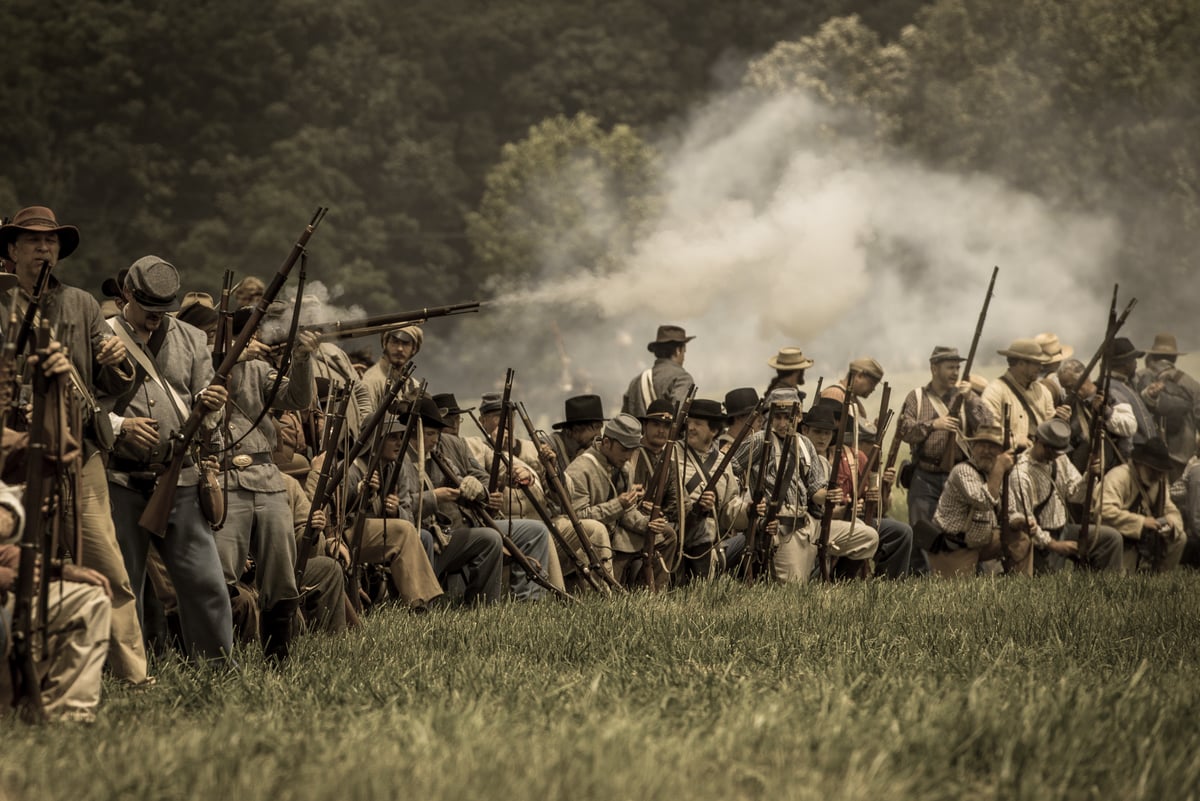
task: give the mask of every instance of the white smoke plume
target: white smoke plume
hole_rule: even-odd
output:
[[[329,288],[319,281],[312,281],[305,284],[301,301],[299,325],[303,326],[338,321],[343,321],[366,317],[367,313],[363,308],[356,305],[345,306],[334,303],[344,295],[340,286]],[[261,324],[258,335],[261,340],[269,344],[283,342],[287,337],[292,319],[296,295],[296,287],[290,284],[282,289],[279,297],[269,308]]]
[[[510,314],[515,327],[543,316],[557,320],[576,380],[561,395],[594,390],[614,409],[631,378],[653,360],[645,348],[660,323],[680,324],[697,337],[689,346],[685,367],[696,377],[700,396],[718,398],[737,385],[763,387],[772,373],[764,362],[782,346],[798,346],[818,362],[809,375],[834,380],[853,357],[871,354],[889,370],[923,371],[934,344],[968,347],[993,264],[1001,268],[978,356],[980,363],[998,360],[995,351],[1012,340],[1054,330],[1086,359],[1102,338],[1110,286],[1096,286],[1092,280],[1113,253],[1120,234],[1114,221],[1060,211],[987,175],[959,175],[933,170],[880,150],[869,141],[834,137],[839,119],[804,95],[753,97],[741,93],[700,110],[676,141],[665,146],[665,213],[654,231],[638,243],[625,267],[612,273],[546,271],[535,285],[514,289],[485,314]],[[521,354],[497,354],[495,364],[521,363]]]

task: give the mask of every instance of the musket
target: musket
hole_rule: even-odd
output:
[[[16,353],[19,355],[24,353],[34,329],[35,318],[39,312],[43,292],[51,271],[49,260],[42,260],[38,275],[34,284],[30,302],[27,306],[19,329],[16,336]]]
[[[600,581],[589,567],[558,530],[550,513],[528,483],[519,483],[518,487],[523,493],[561,549],[568,554],[578,572],[595,591],[608,591],[608,587]],[[481,422],[473,411],[467,412],[482,435],[484,442],[496,452],[500,452],[492,438],[484,429]],[[513,477],[513,464],[511,455],[503,454],[502,459],[510,477]]]
[[[992,296],[999,268],[995,265],[986,293],[963,370],[960,374],[960,380],[969,380]],[[943,471],[948,473],[957,460],[958,446],[957,434],[952,434],[948,439],[948,444],[943,454],[941,465]],[[951,401],[948,411],[950,417],[958,418],[964,401],[964,396],[961,392],[955,394]]]
[[[494,529],[500,534],[504,547],[517,565],[534,581],[556,597],[565,600],[576,601],[570,595],[553,585],[542,569],[534,564],[524,552],[519,548],[506,531],[497,522],[482,503],[465,501],[460,497],[459,504],[467,508],[484,522],[485,526]],[[460,488],[461,480],[444,458],[436,449],[428,453],[453,488]]]
[[[850,406],[854,396],[849,388],[853,385],[855,373],[851,371],[847,380],[847,389],[844,394],[838,428],[834,441],[837,455],[831,461],[830,474],[827,485],[827,494],[839,486],[841,465],[844,459],[840,457],[850,414]],[[827,498],[823,508],[817,554],[822,580],[827,583],[832,581],[832,567],[828,554],[830,536],[833,517],[833,504]]]
[[[1114,285],[1112,304],[1110,310],[1109,324],[1106,330],[1106,335],[1104,340],[1085,367],[1076,384],[1067,394],[1067,403],[1071,403],[1079,398],[1079,390],[1086,381],[1092,370],[1101,359],[1105,358],[1113,340],[1122,327],[1137,302],[1136,297],[1131,299],[1119,316],[1115,316],[1115,312],[1119,285]]]
[[[626,590],[603,563],[583,528],[582,523],[573,507],[563,479],[563,474],[560,474],[561,467],[542,454],[539,445],[547,445],[544,433],[535,429],[523,403],[516,403],[516,409],[538,452],[538,456],[545,468],[547,479],[554,490],[565,515],[571,523],[572,527],[589,562],[589,568],[594,575],[598,575],[610,589],[623,594]]]
[[[184,460],[207,412],[202,403],[196,403],[180,430],[171,436],[172,459],[159,477],[152,495],[138,521],[141,527],[158,536],[164,536],[174,502],[177,484]],[[292,268],[300,257],[313,233],[327,212],[326,207],[319,207],[291,250],[255,307],[249,319],[230,347],[209,385],[223,387],[228,383],[229,374],[238,361],[257,329],[269,305],[278,295]]]
[[[886,459],[881,470],[879,507],[880,515],[886,514],[890,506],[891,494],[894,478],[890,480],[886,477],[889,470],[893,470],[903,442],[898,432],[894,436],[888,451]]]
[[[356,612],[362,612],[361,569],[361,554],[367,517],[368,504],[373,500],[374,491],[370,485],[370,479],[380,467],[384,435],[382,426],[377,426],[370,437],[360,436],[361,441],[370,440],[372,444],[369,458],[365,469],[362,490],[356,496],[353,510],[347,510],[354,515],[352,534],[349,544],[350,562],[348,568],[348,593],[352,606]],[[415,428],[410,425],[406,429]]]
[[[689,389],[687,395],[677,411],[668,439],[658,459],[651,477],[649,498],[651,506],[649,521],[651,524],[664,516],[662,503],[670,473],[671,460],[676,444],[681,438],[697,389],[694,383]],[[655,592],[654,570],[655,548],[655,534],[648,527],[643,537],[643,575],[648,591]],[[682,538],[683,532],[677,532],[677,536]]]
[[[1004,473],[1001,483],[999,518],[1000,538],[1002,545],[1006,547],[1011,537],[1010,508],[1010,490],[1011,469]],[[1002,403],[1002,424],[1003,428],[1002,443],[1002,452],[1006,453],[1012,449],[1012,435],[1010,417],[1011,406],[1007,403]]]
[[[885,381],[882,385],[880,403],[880,410],[875,422],[875,441],[868,450],[866,463],[862,472],[859,488],[860,492],[865,495],[868,480],[878,464],[885,433],[892,416],[889,408],[891,391],[889,383]],[[877,501],[864,501],[863,512],[863,520],[870,525],[873,518],[878,516]],[[860,496],[856,495],[850,508],[850,514],[852,518],[857,508],[857,502]]]
[[[413,420],[411,412],[405,426],[398,452],[398,456],[385,484],[381,490],[381,497],[385,498],[391,494],[395,494],[400,476],[402,471],[403,457],[407,452],[417,426],[412,425]],[[419,398],[424,397],[428,386],[428,380],[422,379],[418,386],[415,397]]]
[[[324,431],[321,441],[321,450],[325,454],[314,493],[314,500],[318,498],[322,499],[322,504],[328,492],[329,480],[337,460],[336,456],[337,446],[345,420],[346,411],[350,398],[349,389],[342,387],[338,387],[333,390],[333,411],[326,418]],[[322,508],[314,503],[310,507],[303,532],[298,544],[295,566],[295,572],[297,587],[302,587],[302,578],[308,562],[319,537],[319,532],[314,529],[313,522],[314,514]]]
[[[1081,557],[1086,555],[1090,549],[1091,541],[1092,508],[1096,483],[1091,475],[1091,465],[1104,446],[1104,430],[1102,409],[1093,408],[1089,424],[1089,444],[1085,472],[1088,483],[1085,492],[1080,529],[1078,537],[1078,553]],[[1118,285],[1115,285],[1107,322],[1105,340],[1097,354],[1100,358],[1100,385],[1096,389],[1103,399],[1107,399],[1111,374],[1110,344],[1132,306],[1134,301],[1127,305],[1125,312],[1118,318],[1116,313]],[[1082,374],[1068,399],[1079,398],[1078,388],[1085,382]]]
[[[869,526],[875,529],[879,518],[886,512],[886,507],[882,506],[883,494],[883,471],[878,469],[882,452],[882,443],[887,430],[894,415],[891,410],[887,410],[877,428],[876,442],[870,448],[863,472],[864,481],[870,478],[873,473],[877,476],[878,497],[874,500],[865,499],[863,509],[863,520]]]
[[[717,484],[744,441],[753,429],[759,418],[763,415],[766,404],[765,399],[761,399],[753,411],[746,424],[730,444],[720,461],[710,475],[705,485],[701,491],[701,495],[708,492],[715,492]]]
[[[512,386],[515,375],[513,368],[507,368],[500,412],[495,441],[497,446],[493,448],[493,457],[489,473],[489,478],[487,489],[489,494],[497,492],[499,488],[499,476],[501,461],[501,453],[505,439],[505,432],[510,426],[510,407]]]
[[[771,541],[767,531],[770,526],[779,516],[790,480],[790,474],[794,467],[793,461],[797,458],[795,434],[788,433],[789,446],[782,450],[776,476],[776,480],[766,507],[765,513],[758,522],[761,529],[758,545],[759,553],[752,556],[764,573],[769,567],[771,559]],[[799,411],[799,403],[793,403],[788,417],[794,422],[789,427],[789,432],[794,428],[794,423]]]
[[[224,273],[222,289],[218,305],[218,321],[214,339],[213,354],[214,370],[223,361],[228,344],[232,337],[232,313],[229,308],[230,298],[234,281],[234,272],[228,268]]]
[[[483,304],[479,301],[474,301],[433,307],[426,307],[388,314],[371,316],[343,321],[331,321],[300,326],[300,330],[316,332],[325,339],[333,341],[354,338],[376,334],[411,325],[419,324],[435,318],[478,312]]]
[[[750,498],[751,502],[747,512],[748,520],[743,576],[747,583],[752,583],[755,578],[755,561],[758,550],[758,539],[760,535],[759,517],[757,509],[765,494],[765,483],[767,468],[773,458],[772,454],[774,447],[773,418],[776,410],[764,398],[763,402],[767,405],[767,413],[763,428],[764,434],[757,473],[751,489]]]
[[[35,609],[35,596],[39,598],[45,594],[48,585],[49,557],[46,537],[47,515],[40,513],[49,495],[54,492],[54,481],[47,478],[47,462],[51,443],[47,441],[47,401],[50,391],[50,381],[41,368],[50,354],[50,334],[48,321],[43,320],[37,332],[36,348],[39,361],[33,372],[33,405],[26,459],[26,483],[22,506],[28,511],[21,540],[13,620],[11,665],[13,682],[13,702],[21,717],[29,723],[43,723],[46,719],[41,694],[41,681],[33,648]],[[40,621],[44,627],[46,619],[43,614]]]

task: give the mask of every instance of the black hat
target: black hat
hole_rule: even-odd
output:
[[[664,398],[658,398],[650,403],[644,415],[639,416],[638,419],[644,423],[650,421],[655,421],[671,423],[674,419],[675,405],[670,401]]]
[[[874,424],[865,420],[859,423],[858,428],[858,442],[860,445],[865,444],[871,444],[877,442],[877,430]],[[854,442],[854,432],[848,425],[844,438],[845,444],[852,445]]]
[[[444,419],[435,400],[428,396],[424,396],[407,412],[410,418],[414,411],[418,414],[425,427],[430,428],[443,429],[451,426]]]
[[[752,387],[744,387],[731,390],[725,394],[725,405],[729,419],[749,414],[758,406],[759,398],[757,391]]]
[[[656,340],[647,345],[648,350],[653,351],[655,346],[665,344],[685,344],[695,338],[694,336],[687,336],[685,329],[679,326],[671,325],[659,325],[656,334]]]
[[[708,399],[694,399],[689,411],[689,416],[697,419],[708,420],[721,423],[725,422],[727,416],[723,407],[719,401]]]
[[[174,266],[157,256],[145,256],[132,263],[125,278],[124,286],[129,289],[135,302],[147,312],[169,312],[178,310],[180,306],[178,295],[180,284],[179,274]]]
[[[1110,351],[1110,357],[1114,360],[1121,360],[1131,358],[1140,358],[1144,356],[1145,352],[1136,348],[1131,341],[1131,340],[1125,337],[1118,337],[1113,339]]]
[[[453,393],[441,393],[433,396],[433,400],[436,405],[444,416],[453,416],[460,415],[473,410],[476,407],[463,408],[459,408],[458,403]]]
[[[118,273],[115,279],[111,277],[105,279],[102,284],[102,292],[105,297],[119,300],[123,298],[122,291],[129,268],[123,268]]]
[[[1165,473],[1171,471],[1176,465],[1170,454],[1166,444],[1160,439],[1156,437],[1133,446],[1131,457],[1133,462],[1147,466],[1154,470]]]
[[[185,322],[203,330],[209,326],[216,324],[220,318],[220,314],[218,310],[199,303],[195,303],[180,310],[176,316],[179,321]]]
[[[564,403],[564,420],[552,425],[553,429],[562,429],[575,424],[603,422],[607,419],[604,415],[603,403],[600,396],[592,394],[572,397],[567,399]]]
[[[819,402],[804,414],[802,425],[814,429],[835,432],[838,427],[837,413],[841,410]]]

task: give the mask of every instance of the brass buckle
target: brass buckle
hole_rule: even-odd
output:
[[[250,466],[253,462],[252,456],[245,454],[239,454],[232,458],[231,462],[236,469],[243,469]]]

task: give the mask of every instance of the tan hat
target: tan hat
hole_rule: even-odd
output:
[[[879,362],[872,358],[868,357],[861,357],[850,362],[849,367],[849,371],[856,373],[862,373],[873,377],[881,381],[885,373]]]
[[[974,436],[966,438],[965,441],[970,442],[990,442],[1003,447],[1003,429],[998,426],[990,425],[988,426],[981,426],[976,432]]]
[[[1176,337],[1172,334],[1168,333],[1157,333],[1150,349],[1146,352],[1146,356],[1175,356],[1184,355],[1184,353],[1178,350]]]
[[[1033,340],[1038,343],[1042,350],[1043,354],[1049,358],[1047,363],[1053,363],[1060,362],[1072,357],[1075,352],[1073,346],[1062,345],[1056,333],[1039,333]]]
[[[803,370],[814,366],[814,361],[804,355],[800,348],[792,347],[785,347],[780,349],[778,353],[767,361],[768,366],[774,369],[784,371]]]
[[[1042,364],[1049,363],[1050,359],[1043,351],[1042,346],[1034,339],[1019,339],[1013,341],[1007,349],[996,351],[999,355]]]

